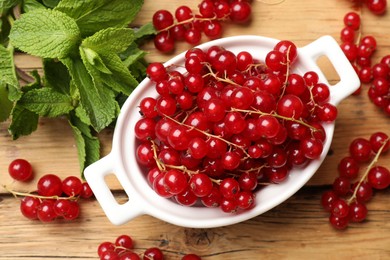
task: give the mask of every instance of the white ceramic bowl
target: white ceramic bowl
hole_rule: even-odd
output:
[[[323,161],[329,149],[333,137],[334,123],[324,125],[327,137],[324,146],[323,152],[320,158],[312,161],[306,167],[291,170],[287,180],[280,184],[270,185],[259,190],[256,194],[256,205],[253,209],[235,214],[223,213],[220,208],[193,207],[182,206],[169,199],[162,198],[154,192],[147,182],[143,170],[137,163],[135,153],[136,142],[134,134],[134,126],[140,117],[138,106],[141,99],[147,96],[158,97],[153,84],[149,79],[145,79],[132,93],[123,106],[114,132],[112,150],[108,155],[86,168],[85,177],[104,211],[109,219],[113,224],[120,225],[140,215],[147,214],[167,222],[180,226],[196,228],[207,228],[225,226],[244,221],[259,215],[282,203],[297,191],[312,177]],[[292,69],[296,73],[302,75],[307,71],[314,71],[318,73],[321,82],[330,85],[315,61],[321,56],[326,56],[333,65],[339,76],[340,80],[337,84],[330,86],[331,97],[329,102],[335,105],[355,91],[360,85],[359,79],[354,70],[339,47],[338,43],[331,36],[324,36],[305,46],[298,49],[298,58]],[[263,60],[267,54],[279,40],[258,36],[249,35],[224,38],[197,46],[205,50],[214,45],[222,46],[235,53],[245,50],[251,53],[255,58]],[[129,198],[125,204],[118,204],[104,179],[107,174],[115,174]],[[183,53],[165,63],[165,66],[183,64],[185,54]]]

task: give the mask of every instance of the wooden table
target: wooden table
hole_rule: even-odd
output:
[[[113,241],[118,235],[127,234],[133,237],[138,251],[151,247],[160,247],[168,259],[178,259],[185,253],[195,253],[206,259],[374,259],[390,259],[390,189],[375,193],[374,199],[368,203],[369,213],[368,218],[364,223],[351,225],[346,231],[336,231],[328,224],[328,214],[321,209],[320,202],[321,194],[328,189],[337,175],[337,165],[340,159],[347,154],[349,144],[353,138],[360,137],[368,138],[375,130],[390,133],[390,120],[369,101],[367,95],[367,85],[360,96],[351,96],[340,104],[334,137],[330,152],[322,166],[311,180],[299,191],[284,203],[264,214],[242,223],[227,227],[208,229],[193,229],[177,227],[149,216],[141,216],[122,226],[115,226],[110,223],[95,200],[84,201],[81,205],[82,216],[73,222],[56,221],[46,224],[25,219],[19,211],[19,200],[0,189],[0,259],[97,259],[96,249],[102,241]],[[372,14],[366,9],[356,9],[351,0],[336,1],[292,0],[279,1],[252,1],[253,19],[249,25],[224,24],[224,36],[251,34],[291,40],[301,47],[328,33],[338,40],[344,14],[354,10],[362,13],[362,35],[374,35],[379,45],[373,61],[390,53],[390,14],[379,17]],[[64,119],[42,119],[37,132],[13,142],[7,132],[7,123],[0,123],[0,183],[21,191],[33,191],[35,182],[23,185],[12,181],[7,172],[8,163],[17,158],[25,158],[32,163],[36,177],[48,173],[53,173],[62,177],[80,174],[72,133]],[[149,21],[156,10],[163,8],[174,11],[177,6],[185,4],[195,8],[199,1],[180,0],[160,1],[147,1],[134,24],[143,24]],[[150,61],[164,61],[189,47],[185,42],[179,46],[173,55],[161,55],[149,43],[143,47],[150,52],[146,59]],[[15,58],[17,65],[27,70],[39,68],[41,63],[35,58],[22,55]],[[112,129],[100,133],[103,156],[111,150]],[[337,77],[328,66],[322,66],[330,82],[334,82]],[[119,198],[124,197],[118,184],[112,180],[110,185]],[[380,164],[390,167],[390,158],[388,154],[380,158]]]

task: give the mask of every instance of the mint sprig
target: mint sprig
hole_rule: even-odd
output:
[[[70,0],[53,0],[39,1],[29,0],[23,2],[21,9],[25,12],[19,17],[15,18],[11,12],[13,4],[20,4],[21,1],[9,2],[4,13],[10,17],[10,28],[9,35],[1,35],[4,40],[0,48],[0,122],[10,118],[9,131],[14,139],[30,134],[37,129],[39,117],[67,117],[76,141],[81,174],[86,166],[100,158],[100,144],[96,134],[114,123],[120,111],[120,107],[126,98],[145,76],[146,63],[143,59],[146,53],[139,48],[140,39],[155,33],[154,27],[148,24],[136,30],[128,27],[142,7],[143,0],[124,1],[120,0],[88,0],[84,1]],[[14,49],[42,58],[43,70],[42,79],[35,71],[33,74],[34,82],[21,87],[13,58]]]

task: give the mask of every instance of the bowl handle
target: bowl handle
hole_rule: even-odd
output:
[[[120,225],[144,213],[138,202],[137,201],[129,197],[129,201],[123,204],[119,204],[116,200],[110,189],[105,181],[105,176],[112,174],[116,176],[121,183],[122,178],[115,171],[113,164],[116,161],[111,153],[92,164],[87,167],[84,171],[84,175],[96,198],[108,218],[112,223],[116,225]]]
[[[350,95],[357,90],[360,85],[360,81],[356,72],[336,41],[333,37],[326,35],[328,36],[323,36],[309,44],[299,49],[299,54],[303,54],[305,57],[309,57],[311,62],[310,67],[318,67],[316,63],[317,59],[322,56],[326,56],[332,64],[334,68],[339,75],[340,81],[334,85],[330,87],[331,103],[337,105],[341,101]],[[326,79],[320,79],[327,81]]]

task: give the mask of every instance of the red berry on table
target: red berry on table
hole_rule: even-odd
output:
[[[132,249],[134,245],[133,244],[133,239],[128,235],[123,234],[123,235],[118,236],[115,241],[115,245],[118,246],[123,247],[127,249]]]
[[[163,260],[164,258],[163,252],[160,249],[156,247],[152,247],[145,250],[143,258],[145,260]]]
[[[54,209],[54,201],[49,199],[45,200],[43,200],[38,207],[37,212],[38,219],[43,222],[50,222],[54,220],[57,216]]]
[[[40,178],[37,184],[37,191],[39,195],[46,196],[61,196],[63,191],[62,188],[62,182],[60,178],[56,175],[52,174],[46,174]]]
[[[369,172],[368,173],[368,183],[374,188],[380,190],[385,189],[390,186],[390,171],[386,168],[381,166],[378,166],[371,168]]]
[[[8,171],[11,177],[15,179],[16,180],[25,182],[31,180],[33,176],[33,172],[31,164],[26,160],[22,159],[15,159],[9,164]]]
[[[233,22],[242,23],[246,22],[249,20],[251,12],[251,7],[249,3],[245,1],[234,1],[230,3],[230,10],[231,10],[230,14],[230,18]]]
[[[88,183],[87,182],[83,182],[82,185],[82,190],[80,194],[81,197],[87,199],[93,196],[93,192]]]
[[[153,25],[156,29],[157,30],[161,30],[165,29],[170,26],[174,23],[173,15],[167,10],[159,10],[154,13],[152,21],[153,21]]]
[[[360,27],[361,20],[360,19],[360,15],[355,12],[348,12],[344,17],[344,22],[345,26],[346,26],[354,30],[358,30]]]
[[[83,188],[82,185],[81,179],[75,176],[67,176],[62,182],[62,189],[65,194],[69,196],[77,196],[81,193]]]
[[[365,3],[370,11],[374,13],[374,14],[381,15],[385,13],[386,12],[387,4],[387,0],[366,0]]]
[[[25,196],[21,201],[20,208],[21,212],[25,217],[29,219],[34,220],[38,218],[37,211],[38,213],[38,208],[41,203],[41,202],[38,198],[29,196]]]

